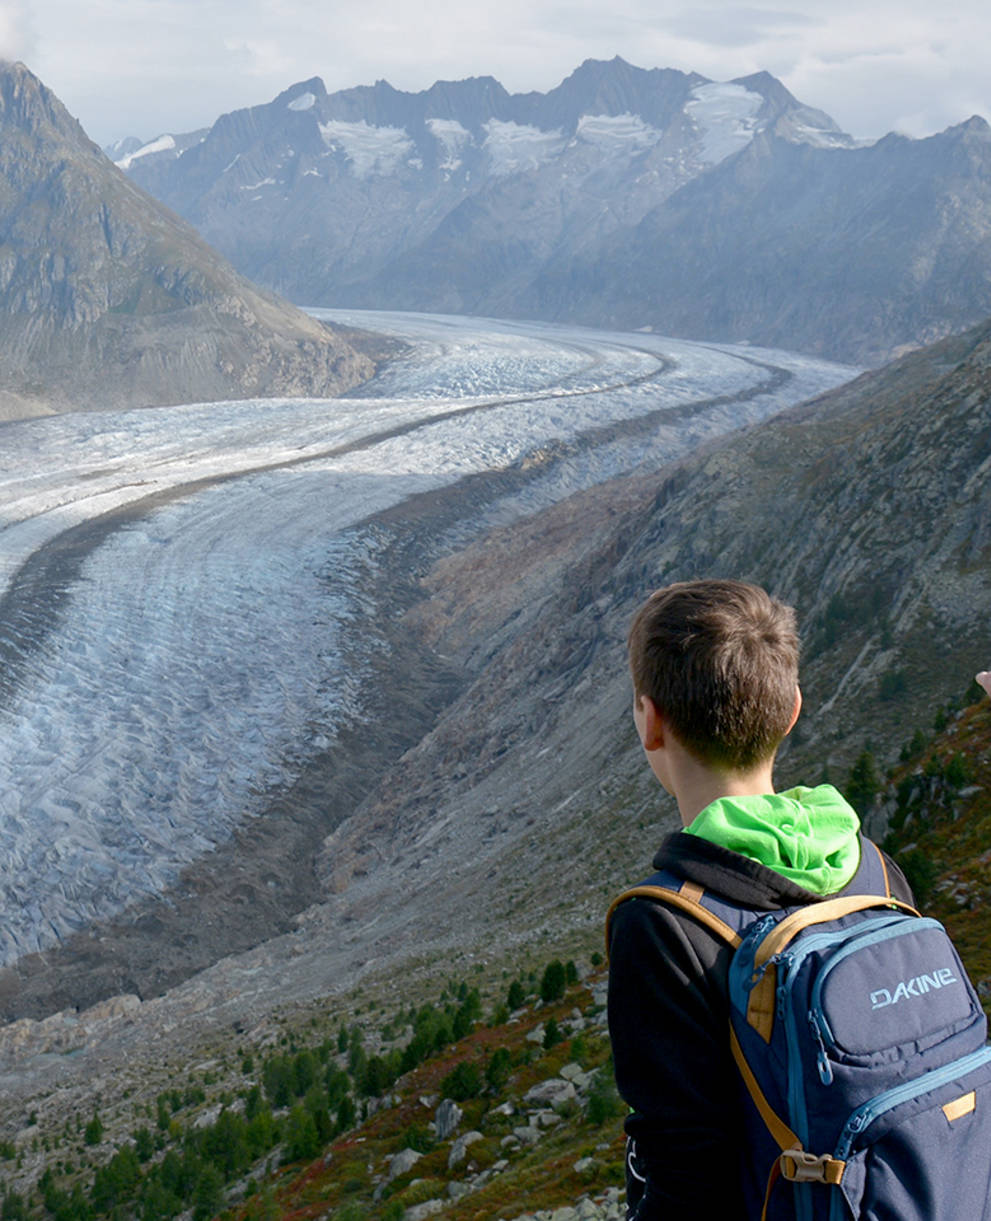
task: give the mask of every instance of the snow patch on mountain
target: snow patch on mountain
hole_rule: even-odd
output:
[[[854,147],[858,142],[854,141],[845,133],[837,129],[809,122],[804,122],[797,116],[784,116],[775,130],[796,142],[827,149]]]
[[[311,109],[315,105],[316,97],[312,92],[305,92],[288,103],[288,108],[293,111],[303,111]]]
[[[413,142],[404,128],[372,126],[363,120],[355,122],[332,120],[318,124],[324,142],[330,150],[341,149],[350,162],[356,177],[362,179],[374,174],[384,175],[394,171],[399,165],[414,149]]]
[[[576,130],[576,139],[600,149],[607,149],[622,146],[639,151],[655,144],[661,137],[661,132],[647,124],[638,116],[628,112],[618,115],[581,115]]]
[[[118,168],[127,171],[134,161],[154,153],[169,151],[176,149],[176,142],[174,136],[165,134],[144,145],[136,151],[115,162]]]
[[[546,131],[531,125],[493,119],[485,123],[486,138],[483,146],[489,155],[492,174],[496,176],[507,175],[536,169],[559,154],[568,142],[564,133],[558,129]]]
[[[445,158],[439,168],[448,171],[456,170],[461,164],[461,153],[466,143],[472,141],[471,133],[457,120],[429,118],[424,122],[427,128],[443,147]]]
[[[702,138],[702,160],[710,164],[717,164],[748,145],[755,134],[757,116],[765,99],[741,85],[730,83],[710,83],[695,87],[691,92],[691,100],[686,103],[685,110],[699,130]]]

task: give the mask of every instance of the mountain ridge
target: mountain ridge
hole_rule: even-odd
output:
[[[871,366],[976,324],[991,311],[991,216],[987,204],[991,143],[986,125],[978,116],[921,141],[893,134],[861,145],[764,70],[723,83],[671,69],[640,69],[619,58],[586,61],[549,92],[509,93],[491,76],[439,82],[417,93],[398,91],[384,81],[329,94],[320,78],[296,83],[271,102],[220,117],[203,139],[127,154],[128,173],[190,220],[245,272],[304,303],[539,318],[785,348]]]
[[[0,333],[2,337],[0,413],[7,418],[57,410],[169,403],[283,393],[334,393],[370,375],[372,363],[300,310],[249,284],[192,229],[113,166],[54,95],[22,64],[0,65]]]

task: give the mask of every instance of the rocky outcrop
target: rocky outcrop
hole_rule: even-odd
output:
[[[241,397],[334,394],[371,375],[372,363],[325,326],[244,280],[185,223],[130,182],[88,139],[55,96],[21,64],[0,64],[0,419],[74,408],[137,406]]]

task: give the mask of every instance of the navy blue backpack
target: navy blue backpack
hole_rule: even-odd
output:
[[[762,914],[726,901],[665,872],[621,895],[616,904],[637,895],[686,911],[736,948],[729,972],[729,1041],[742,1078],[747,1137],[741,1167],[746,1219],[756,1221],[991,1221],[991,1061],[986,1016],[944,926],[891,897],[882,855],[866,840],[860,868],[851,883],[837,898]]]

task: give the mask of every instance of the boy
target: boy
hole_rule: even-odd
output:
[[[772,771],[776,750],[799,716],[798,645],[794,612],[758,587],[727,579],[677,583],[655,592],[636,615],[628,638],[636,727],[651,770],[677,802],[684,829],[664,838],[653,867],[674,876],[671,884],[692,883],[746,910],[763,911],[815,903],[848,887],[860,865],[862,847],[875,851],[859,834],[858,815],[830,785],[773,793]],[[618,1088],[633,1111],[627,1120],[627,1217],[636,1221],[701,1216],[737,1221],[743,1214],[738,1152],[745,1139],[739,1077],[728,1039],[727,972],[732,949],[689,912],[636,897],[617,906],[610,924],[609,1023]],[[884,857],[892,895],[911,904],[912,894],[898,867]]]

